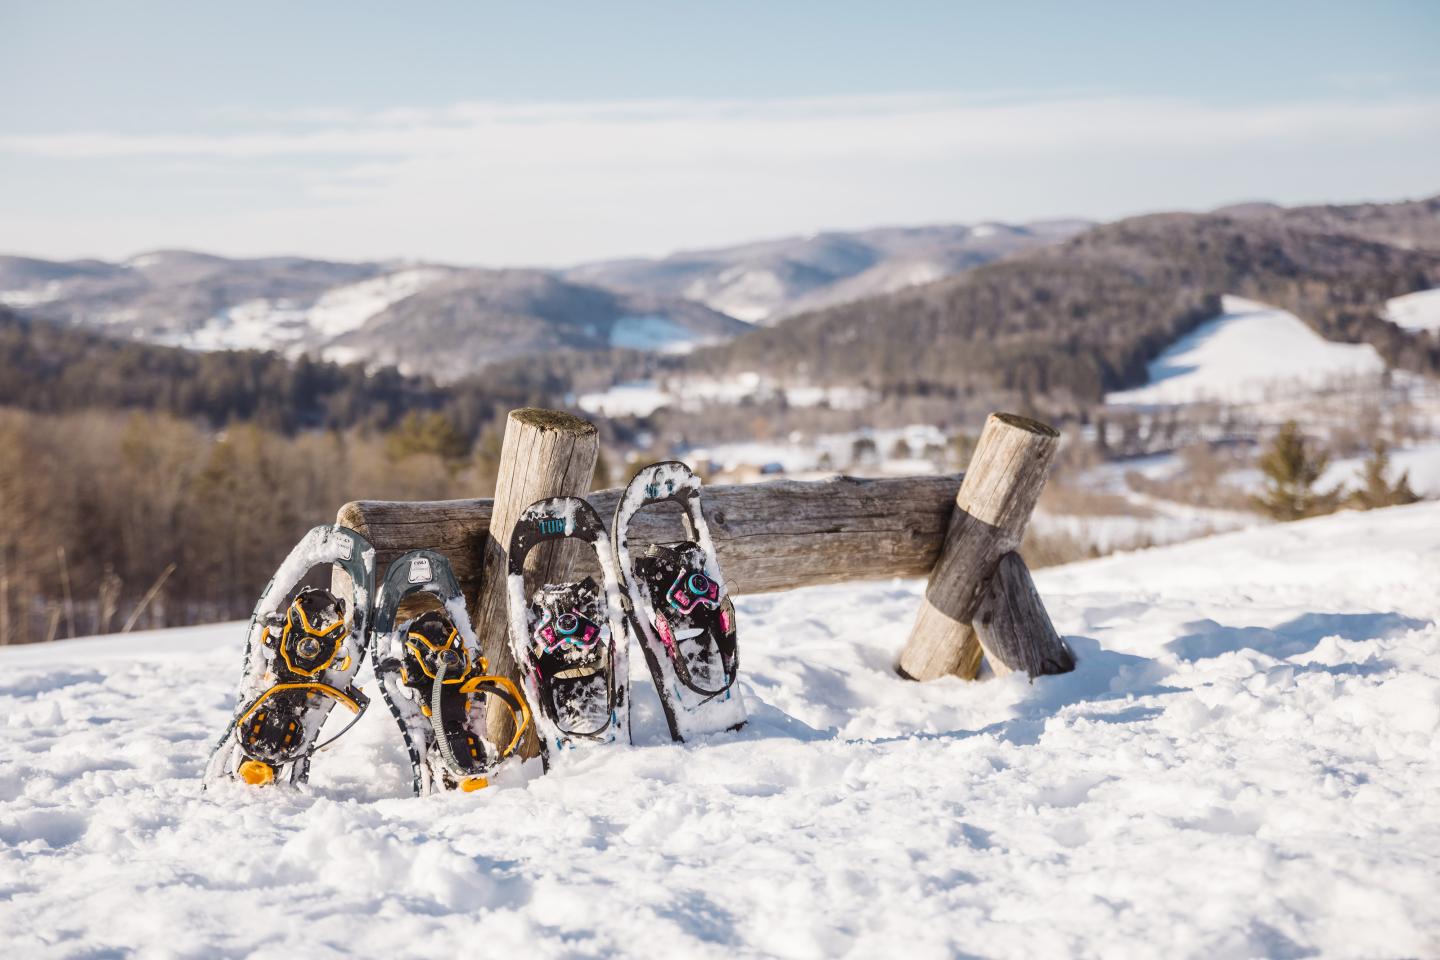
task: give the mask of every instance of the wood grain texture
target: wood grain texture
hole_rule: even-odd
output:
[[[941,554],[928,582],[925,603],[898,662],[901,674],[922,681],[956,673],[973,680],[979,664],[975,651],[978,641],[970,624],[1001,557],[1019,548],[1027,523],[1045,483],[1059,445],[1059,433],[1047,424],[1017,415],[1000,413],[989,416],[957,495]],[[975,671],[964,672],[973,662]]]
[[[731,594],[739,595],[858,580],[923,576],[936,564],[962,475],[870,479],[843,477],[810,482],[785,480],[756,484],[704,486],[703,508]],[[480,584],[480,555],[494,510],[491,499],[423,502],[357,501],[340,508],[339,520],[364,535],[377,550],[377,576],[382,577],[389,563],[406,550],[427,546],[449,557],[466,595],[474,595]],[[677,543],[684,536],[678,510],[661,506],[638,513],[631,527],[635,542]],[[611,488],[587,496],[603,520],[612,517],[623,491]],[[598,574],[582,554],[573,572]]]
[[[488,660],[490,672],[521,682],[508,640],[507,550],[516,520],[527,506],[540,499],[557,496],[581,496],[589,489],[599,453],[599,436],[593,423],[555,411],[526,408],[510,412],[503,441],[495,499],[491,508],[487,536],[481,537],[483,555],[473,617],[483,656]],[[566,581],[581,544],[557,541],[532,550],[526,559],[527,577],[539,584]],[[487,716],[488,735],[493,743],[505,744],[513,737],[513,713],[506,705],[494,702]],[[539,754],[532,728],[520,751],[526,758]]]
[[[1027,566],[1018,553],[1010,552],[1002,556],[989,582],[973,621],[974,633],[996,676],[1020,671],[1031,677],[1067,673],[1075,668],[1074,654],[1057,633],[1045,609]]]
[[[971,625],[957,621],[938,610],[926,597],[922,597],[912,633],[932,638],[934,657],[929,663],[929,669],[938,676],[955,675],[972,680],[978,675],[983,657],[983,651]],[[902,656],[896,670],[903,678],[914,680],[923,679],[909,674]]]

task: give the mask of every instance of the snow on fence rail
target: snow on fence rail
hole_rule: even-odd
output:
[[[703,494],[706,517],[730,591],[738,595],[849,581],[930,575],[924,602],[896,669],[919,681],[955,673],[971,680],[978,674],[983,652],[997,673],[1024,671],[1032,676],[1073,670],[1073,657],[1055,632],[1017,548],[1059,445],[1058,433],[1045,424],[1009,413],[989,417],[966,474],[873,479],[845,477],[809,482],[781,480],[758,484],[705,486]],[[509,414],[495,498],[423,502],[357,501],[343,505],[336,519],[364,535],[377,550],[377,579],[392,560],[410,549],[431,548],[449,557],[472,609],[483,652],[493,672],[515,674],[505,635],[504,554],[516,518],[531,502],[548,496],[585,495],[603,518],[613,515],[622,491],[611,489],[587,494],[599,451],[594,425],[565,413],[525,408]],[[556,582],[586,572],[586,558],[558,543],[551,549],[533,551],[527,563],[539,582]],[[632,528],[635,539],[670,544],[684,539],[679,514],[653,509],[637,516]],[[509,711],[495,711],[490,718],[491,736],[508,740]]]

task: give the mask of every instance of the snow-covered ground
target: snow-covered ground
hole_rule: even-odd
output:
[[[1325,340],[1291,313],[1238,297],[1223,297],[1223,313],[1174,343],[1149,365],[1149,382],[1145,387],[1109,394],[1106,403],[1132,405],[1177,404],[1205,401],[1252,402],[1291,394],[1297,387],[1315,388],[1358,378],[1372,378],[1382,372],[1385,365],[1375,348],[1367,344],[1344,344]]]
[[[1431,442],[1410,447],[1390,449],[1388,481],[1394,483],[1402,472],[1408,473],[1411,488],[1419,495],[1427,497],[1440,497],[1440,443]],[[1339,459],[1331,464],[1318,484],[1323,488],[1342,484],[1351,488],[1363,485],[1364,469],[1368,456]]]
[[[1037,510],[1031,525],[1040,534],[1064,534],[1086,548],[1093,547],[1101,553],[1180,542],[1216,533],[1256,526],[1266,521],[1254,512],[1209,508],[1180,503],[1131,492],[1124,498],[1134,509],[1134,513],[1116,514],[1065,514]]]
[[[948,437],[932,424],[912,424],[905,427],[819,435],[812,437],[797,435],[769,442],[751,441],[698,446],[686,452],[684,459],[709,470],[732,471],[744,465],[771,466],[786,474],[830,473],[842,468],[851,473],[891,473],[899,475],[938,473],[935,463],[922,459],[926,449],[945,448]],[[862,450],[862,462],[857,462],[856,445],[867,441],[868,452]]]
[[[1387,304],[1386,318],[1397,325],[1410,330],[1440,330],[1440,289],[1431,289],[1410,294],[1389,300]]]
[[[731,377],[712,379],[687,379],[678,383],[659,383],[649,380],[624,382],[602,391],[579,395],[575,401],[579,408],[590,413],[611,416],[631,415],[645,416],[662,407],[673,406],[683,410],[700,411],[713,404],[738,404],[746,400],[775,398],[782,394],[791,406],[815,406],[824,403],[836,409],[860,409],[871,399],[870,391],[860,387],[828,387],[808,385],[784,385],[752,372],[743,372]],[[690,346],[700,345],[692,340]]]
[[[412,800],[400,742],[382,705],[316,761],[310,787],[199,791],[203,759],[228,717],[244,628],[236,624],[0,650],[0,939],[13,957],[413,956],[821,956],[1372,957],[1440,955],[1440,750],[1440,503],[1258,529],[1039,572],[1037,579],[1053,617],[1080,657],[1070,676],[908,684],[890,672],[924,585],[911,581],[836,586],[740,600],[745,691],[752,719],[745,732],[680,746],[666,742],[653,688],[637,682],[636,747],[592,753],[543,777],[529,768],[480,793]]]

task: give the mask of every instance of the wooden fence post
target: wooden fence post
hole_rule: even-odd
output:
[[[988,653],[997,672],[1025,669],[1031,663],[1074,664],[1054,631],[1015,550],[1019,547],[1026,525],[1043,488],[1059,445],[1059,432],[1046,424],[1014,414],[996,413],[987,420],[956,498],[940,558],[932,571],[920,611],[897,667],[902,675],[915,680],[929,680],[954,673],[971,680],[978,674],[983,653]],[[972,622],[986,598],[1002,561],[1006,556],[1007,579],[1029,585],[1019,600],[1007,593],[987,608],[986,633],[978,637]],[[1036,636],[1019,636],[1016,631],[1029,631],[1042,620],[1048,631]],[[1003,581],[993,589],[1003,592],[1009,588]]]
[[[1075,666],[1073,653],[1057,633],[1044,607],[1027,566],[1018,553],[1010,552],[1002,556],[975,615],[973,627],[980,644],[996,675],[1001,676],[1013,672],[1023,672],[1031,677],[1071,672]]]
[[[473,612],[476,630],[491,672],[519,682],[517,667],[509,649],[506,578],[508,545],[515,523],[522,511],[536,500],[561,495],[582,496],[589,490],[599,453],[599,436],[594,424],[566,413],[527,407],[509,414],[503,442],[493,509],[483,547],[482,582]],[[532,551],[527,559],[527,571],[533,571],[541,584],[565,581],[577,552],[577,544],[557,542]],[[488,735],[492,743],[506,744],[513,734],[513,711],[493,703],[487,718]],[[532,730],[520,750],[525,757],[538,756],[538,745]]]

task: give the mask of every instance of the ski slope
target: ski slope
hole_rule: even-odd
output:
[[[1233,295],[1222,299],[1222,314],[1204,323],[1166,349],[1148,366],[1148,385],[1107,395],[1107,403],[1133,405],[1166,405],[1213,401],[1251,404],[1381,373],[1386,365],[1373,346],[1366,344],[1345,344],[1325,340],[1291,313]]]
[[[0,650],[0,941],[14,957],[412,956],[897,957],[1440,956],[1440,750],[1440,503],[1261,528],[1039,572],[1039,589],[1080,659],[1069,676],[907,684],[890,671],[924,585],[903,580],[744,598],[739,602],[744,692],[753,719],[744,732],[680,746],[666,742],[653,688],[636,688],[636,747],[595,753],[544,776],[517,769],[483,792],[413,800],[399,739],[382,704],[317,761],[309,788],[198,790],[205,755],[228,718],[244,629],[236,624]]]

